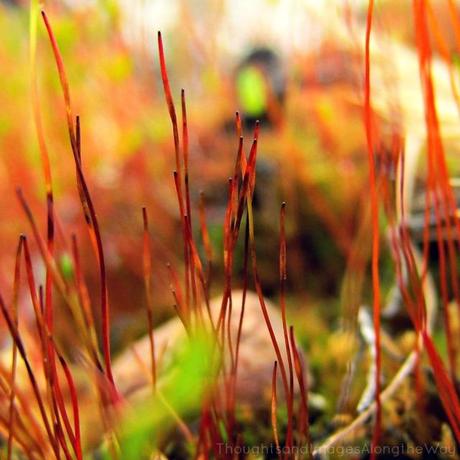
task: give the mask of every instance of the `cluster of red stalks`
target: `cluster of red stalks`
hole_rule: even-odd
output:
[[[83,449],[80,423],[80,396],[72,374],[59,344],[55,339],[53,296],[57,292],[68,306],[72,321],[81,336],[81,353],[89,378],[97,387],[101,419],[106,430],[114,433],[113,409],[122,410],[125,400],[118,390],[112,372],[110,342],[109,300],[103,244],[96,214],[83,169],[83,164],[79,117],[73,115],[69,87],[61,55],[47,16],[42,12],[57,66],[64,97],[69,138],[76,174],[76,180],[84,217],[100,273],[101,350],[88,292],[82,272],[77,239],[73,234],[70,244],[55,212],[51,169],[42,124],[35,80],[32,76],[34,117],[44,172],[46,191],[47,228],[45,238],[41,235],[35,217],[20,189],[16,193],[27,217],[46,269],[45,286],[36,285],[27,236],[21,235],[17,249],[13,299],[9,307],[0,296],[0,306],[13,340],[11,369],[1,367],[1,397],[9,407],[8,414],[1,413],[0,425],[7,439],[6,459],[11,460],[14,446],[30,458],[83,459]],[[220,313],[216,319],[211,316],[209,295],[212,251],[208,234],[203,199],[200,205],[200,232],[206,256],[206,266],[202,263],[193,231],[188,169],[188,135],[185,94],[181,91],[181,136],[166,69],[161,33],[158,39],[161,74],[173,130],[176,167],[174,175],[184,246],[184,277],[182,286],[176,271],[170,266],[171,282],[176,311],[188,335],[193,336],[198,327],[208,329],[213,338],[215,353],[229,358],[221,361],[216,385],[210,386],[202,404],[198,432],[194,435],[185,427],[189,439],[193,440],[196,456],[225,458],[230,455],[217,447],[225,442],[228,447],[241,446],[244,441],[238,431],[236,416],[236,386],[240,343],[249,273],[251,268],[261,307],[277,358],[273,365],[271,416],[275,443],[281,458],[289,455],[282,452],[282,441],[288,448],[309,443],[307,384],[293,329],[287,326],[285,299],[286,268],[285,205],[280,208],[280,276],[281,302],[284,336],[280,338],[275,336],[266,307],[257,270],[252,204],[256,175],[256,163],[259,128],[256,124],[248,158],[244,151],[242,124],[238,113],[236,117],[237,154],[234,171],[228,182],[228,198],[224,226],[224,252],[225,284]],[[143,262],[151,356],[151,378],[154,393],[158,388],[153,327],[153,302],[149,226],[147,208],[142,208],[144,228]],[[232,277],[235,251],[241,226],[245,226],[244,245],[244,282],[242,306],[237,335],[233,338],[230,328],[232,309]],[[35,314],[36,328],[18,322],[18,295],[21,288],[21,268],[24,260],[28,288]],[[281,436],[277,428],[277,372],[281,374],[288,415],[287,432]],[[17,381],[18,353],[24,364],[39,411],[39,419],[30,404],[30,395]],[[73,275],[67,277],[57,262],[58,243],[72,254]],[[23,331],[27,328],[35,347],[26,347]],[[111,443],[111,455],[117,459],[116,444]],[[295,401],[295,380],[299,388],[300,400]],[[287,363],[283,357],[280,347],[285,347]]]
[[[241,119],[237,112],[235,121],[238,146],[233,174],[228,180],[228,199],[223,226],[225,283],[220,311],[216,322],[211,315],[209,293],[212,251],[207,230],[203,201],[200,207],[200,231],[207,258],[207,268],[203,267],[193,235],[188,170],[188,131],[184,89],[181,93],[181,107],[182,139],[179,134],[179,125],[168,79],[161,36],[159,32],[158,41],[161,74],[173,132],[176,166],[174,177],[183,234],[185,267],[184,278],[185,294],[183,294],[176,274],[171,270],[171,277],[177,312],[187,332],[191,334],[195,325],[202,327],[209,325],[217,346],[222,356],[229,357],[222,362],[219,372],[220,383],[225,389],[223,402],[218,392],[210,394],[202,407],[199,433],[196,445],[196,454],[207,458],[211,451],[217,458],[225,456],[217,447],[225,442],[230,451],[244,442],[237,430],[235,415],[236,403],[236,385],[239,351],[250,265],[261,308],[277,359],[274,363],[272,386],[272,421],[275,443],[280,456],[282,451],[279,440],[277,424],[277,373],[279,367],[286,401],[288,417],[286,440],[287,452],[296,444],[306,444],[308,440],[308,418],[307,385],[304,379],[305,374],[297,348],[292,325],[289,329],[286,320],[285,292],[286,270],[285,205],[281,205],[280,220],[280,297],[284,334],[283,338],[287,362],[283,358],[279,341],[273,330],[265,302],[257,269],[252,204],[256,175],[256,163],[259,127],[257,122],[248,157],[245,153]],[[242,303],[236,338],[232,336],[231,326],[232,306],[232,275],[234,268],[234,254],[243,222],[245,222],[243,277],[244,281]],[[145,223],[145,274],[146,284],[150,275],[147,228]],[[301,397],[298,408],[294,407],[294,381],[296,377]],[[150,339],[152,354],[154,341],[151,335]],[[225,427],[225,436],[220,429],[221,425]],[[144,211],[144,223],[148,222]],[[152,377],[156,371],[152,366]]]
[[[432,27],[442,55],[446,57],[446,46],[428,0],[413,0],[414,25],[423,95],[427,136],[427,156],[426,199],[424,217],[423,246],[423,261],[421,269],[417,267],[413,246],[406,224],[408,210],[404,210],[404,157],[401,134],[395,128],[392,152],[386,158],[377,150],[378,129],[371,102],[370,70],[370,40],[374,3],[370,0],[368,10],[365,47],[364,119],[369,157],[373,240],[372,249],[372,273],[374,297],[373,309],[374,313],[376,370],[376,417],[372,442],[374,446],[378,445],[382,429],[381,379],[380,312],[381,305],[379,275],[379,201],[383,206],[389,223],[392,254],[399,288],[417,337],[415,348],[417,359],[415,374],[418,400],[422,400],[424,383],[421,377],[421,359],[425,350],[432,369],[438,392],[455,438],[460,442],[460,404],[455,385],[456,380],[457,346],[452,331],[449,305],[449,287],[460,313],[460,304],[457,263],[460,247],[460,227],[455,200],[450,184],[435,103],[435,94],[431,71],[432,52],[430,42],[428,20]],[[448,369],[444,364],[433,342],[424,293],[424,286],[428,275],[429,255],[430,210],[434,210],[437,243],[439,256],[441,303],[448,354]],[[398,172],[395,186],[384,174],[378,175],[377,162],[387,171]],[[456,31],[460,30],[453,2],[449,1]],[[450,65],[452,90],[455,97],[456,89],[452,73],[451,58],[446,61]]]
[[[101,419],[106,430],[113,432],[113,408],[122,409],[125,401],[114,380],[111,366],[109,304],[103,245],[97,218],[83,169],[79,118],[73,115],[68,84],[62,59],[46,14],[42,13],[55,58],[65,101],[67,123],[79,194],[86,223],[100,273],[101,351],[87,288],[82,273],[77,238],[73,234],[69,243],[55,211],[51,172],[41,119],[35,81],[32,77],[32,100],[46,186],[47,229],[45,237],[41,235],[36,220],[20,190],[18,197],[28,219],[46,269],[45,286],[36,284],[27,236],[21,235],[17,248],[12,300],[8,306],[0,295],[0,306],[13,340],[11,367],[0,366],[0,398],[7,411],[0,411],[0,424],[7,441],[6,458],[11,459],[15,447],[30,459],[83,459],[83,449],[80,425],[80,402],[74,379],[63,352],[55,339],[53,296],[57,292],[68,306],[72,320],[81,335],[81,353],[88,375],[98,390]],[[203,327],[211,333],[215,351],[226,358],[221,361],[216,384],[210,387],[202,403],[198,431],[193,434],[185,427],[198,458],[227,458],[232,449],[220,450],[221,444],[236,448],[244,444],[236,416],[237,401],[236,392],[240,343],[248,281],[251,274],[265,321],[277,359],[273,364],[271,415],[274,443],[280,458],[294,457],[295,447],[310,445],[307,390],[308,386],[292,328],[287,326],[285,296],[286,268],[285,204],[280,209],[280,301],[283,329],[283,337],[275,336],[265,303],[257,268],[252,201],[256,178],[256,164],[259,128],[256,124],[248,156],[245,151],[241,120],[236,114],[237,154],[233,173],[228,182],[228,198],[223,229],[225,279],[220,313],[216,318],[211,315],[209,294],[210,290],[212,250],[206,224],[204,201],[200,203],[198,222],[206,259],[203,263],[194,234],[188,172],[189,148],[185,92],[181,92],[180,123],[177,116],[166,69],[162,40],[159,33],[158,42],[161,74],[173,132],[176,168],[173,174],[181,223],[184,260],[183,282],[174,268],[170,267],[171,282],[176,311],[188,335]],[[371,99],[370,43],[373,7],[371,0],[368,12],[365,48],[364,120],[369,156],[373,238],[372,249],[372,275],[374,296],[376,415],[372,442],[377,447],[382,433],[380,318],[379,252],[379,209],[382,204],[389,223],[391,244],[398,284],[418,338],[415,351],[418,358],[415,371],[418,393],[423,395],[422,356],[426,350],[442,403],[456,439],[460,442],[460,405],[454,382],[456,377],[457,347],[452,332],[448,302],[450,288],[460,309],[460,299],[456,263],[460,246],[460,227],[454,198],[449,182],[437,115],[430,67],[431,55],[427,17],[433,21],[428,1],[414,0],[414,14],[428,134],[427,165],[427,186],[422,270],[417,267],[409,233],[405,224],[407,212],[404,208],[404,157],[401,134],[395,129],[393,148],[386,156],[377,149],[379,134]],[[425,306],[424,287],[428,273],[429,222],[431,209],[435,211],[445,332],[448,346],[448,371],[434,345]],[[147,209],[143,207],[144,239],[143,261],[148,323],[150,334],[152,392],[157,391],[158,378],[156,366],[153,324],[153,302],[149,226]],[[231,334],[233,257],[243,228],[243,297],[236,338]],[[18,321],[18,302],[23,264],[35,316],[36,328]],[[57,244],[67,247],[73,259],[74,275],[66,277],[57,261]],[[287,427],[282,433],[278,428],[278,373],[281,378],[287,413]],[[17,383],[18,358],[23,361],[38,410],[32,408],[29,392]],[[26,331],[38,345],[26,348],[24,337]],[[110,453],[117,459],[117,451],[114,442]],[[383,172],[394,171],[397,181]],[[442,34],[436,36],[442,49]]]

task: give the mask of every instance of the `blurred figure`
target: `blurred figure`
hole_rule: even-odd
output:
[[[235,80],[238,104],[241,109],[245,124],[248,128],[252,128],[256,120],[261,121],[262,126],[266,127],[276,123],[285,100],[286,86],[286,78],[281,61],[275,52],[267,47],[259,47],[250,52],[237,69]]]

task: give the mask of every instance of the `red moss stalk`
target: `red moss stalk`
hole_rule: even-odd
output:
[[[275,361],[274,364],[272,376],[272,386],[271,409],[271,419],[273,434],[278,455],[278,458],[281,459],[281,452],[279,440],[277,421],[277,393],[276,389],[277,385],[277,361]]]
[[[11,460],[15,418],[15,408],[16,386],[17,354],[17,345],[13,342],[11,367],[10,390],[9,404],[8,427],[7,452],[7,460]],[[11,307],[12,317],[16,327],[18,327],[18,319],[17,306],[20,281],[20,265],[22,249],[24,238],[21,234],[16,253],[13,290],[13,298]]]
[[[152,273],[151,262],[151,247],[147,211],[145,207],[142,207],[144,232],[143,237],[143,260],[144,282],[147,302],[146,303],[148,327],[149,331],[148,331],[151,359],[151,374],[153,391],[155,392],[156,388],[156,369],[155,348],[154,341],[153,318],[153,305],[151,279]]]
[[[51,27],[47,17],[43,10],[42,15],[52,47],[59,75],[65,101],[67,121],[70,141],[76,169],[77,181],[79,185],[81,202],[91,239],[94,243],[99,266],[100,278],[102,330],[102,341],[106,375],[113,388],[111,394],[114,399],[120,398],[115,389],[115,383],[113,377],[111,364],[110,341],[110,318],[107,283],[105,261],[102,240],[95,210],[81,165],[81,148],[80,143],[77,139],[72,112],[69,87],[67,78],[61,55]]]
[[[374,118],[371,103],[370,74],[370,39],[372,23],[374,1],[370,0],[368,8],[365,42],[365,66],[364,89],[364,120],[367,144],[370,174],[371,211],[372,213],[372,274],[373,296],[373,315],[375,339],[375,390],[376,412],[374,429],[372,439],[372,448],[371,459],[375,460],[375,448],[378,444],[381,436],[382,410],[380,398],[381,386],[381,357],[380,334],[380,312],[381,302],[380,298],[379,261],[380,245],[379,222],[379,211],[378,194],[376,181],[374,141]]]
[[[0,308],[5,319],[11,335],[17,347],[19,353],[25,365],[28,376],[31,383],[35,398],[38,404],[41,417],[45,427],[45,429],[49,439],[51,447],[57,459],[59,459],[58,447],[48,418],[38,384],[28,358],[17,328],[6,307],[2,297],[0,294]]]

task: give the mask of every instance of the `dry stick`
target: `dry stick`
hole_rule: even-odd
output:
[[[375,369],[376,401],[376,416],[374,429],[372,439],[372,443],[374,447],[378,444],[381,433],[381,429],[382,409],[380,400],[381,384],[380,378],[381,374],[380,320],[380,296],[379,265],[379,254],[380,250],[379,245],[379,207],[376,183],[374,140],[373,131],[373,112],[371,104],[370,77],[370,39],[374,1],[369,0],[365,40],[365,71],[364,92],[365,96],[364,105],[364,118],[369,162],[370,176],[371,209],[372,213],[372,273],[373,295],[373,316],[375,336]],[[371,456],[371,460],[375,460],[375,449],[372,449]]]
[[[313,455],[318,456],[326,455],[333,446],[343,441],[350,436],[372,416],[377,411],[377,405],[375,401],[351,423],[351,424],[330,436],[318,447],[314,450]],[[380,402],[384,403],[392,397],[406,378],[410,375],[415,365],[416,359],[417,359],[416,352],[411,352],[406,359],[388,386],[383,390],[379,396]]]
[[[64,96],[70,141],[75,163],[78,183],[81,188],[80,196],[85,217],[91,237],[95,240],[96,254],[98,259],[101,285],[101,300],[102,332],[103,352],[107,377],[112,387],[111,397],[115,400],[119,400],[119,395],[115,386],[112,372],[110,350],[110,324],[107,281],[104,254],[101,236],[95,210],[82,169],[80,159],[81,155],[77,141],[72,113],[69,88],[64,66],[60,52],[55,38],[47,17],[43,10],[42,15],[49,37],[52,47],[57,67]]]
[[[7,460],[11,460],[14,424],[15,419],[14,414],[14,406],[16,391],[17,352],[17,346],[13,341],[10,386],[9,409],[8,428],[7,451]],[[17,328],[18,326],[18,314],[17,307],[20,279],[20,265],[22,249],[24,238],[21,234],[16,253],[13,290],[13,298],[11,307],[13,320]]]
[[[144,231],[143,238],[143,261],[144,281],[147,300],[146,306],[147,310],[148,330],[151,360],[151,375],[153,391],[155,394],[157,377],[156,376],[156,370],[155,347],[154,342],[153,319],[153,305],[151,279],[152,274],[151,259],[151,246],[149,234],[148,217],[146,208],[142,207]]]

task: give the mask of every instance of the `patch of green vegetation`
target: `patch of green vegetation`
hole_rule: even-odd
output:
[[[193,412],[198,412],[202,404],[202,397],[208,386],[214,381],[217,362],[217,357],[213,351],[211,338],[203,333],[197,333],[194,337],[179,347],[159,383],[159,392],[146,401],[134,406],[122,422],[120,430],[120,445],[121,457],[125,460],[140,460],[150,458],[150,453],[154,450],[159,440],[174,424],[176,415],[183,417]],[[208,359],[212,355],[216,356],[216,360]],[[104,458],[109,458],[107,453]]]

